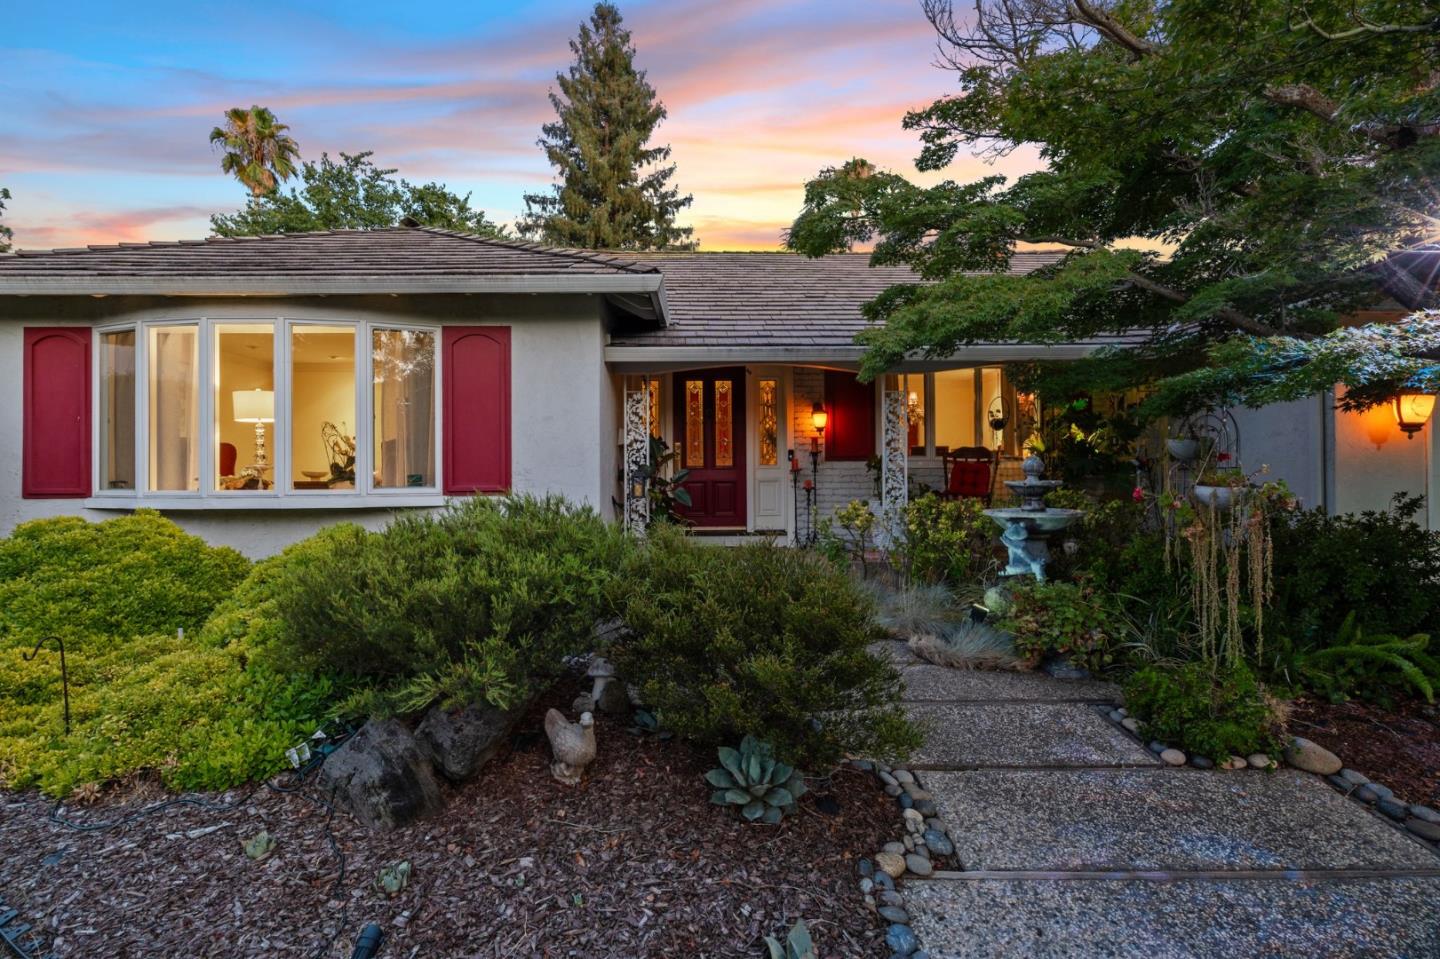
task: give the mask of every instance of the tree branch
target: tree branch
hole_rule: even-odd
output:
[[[1267,324],[1258,321],[1230,307],[1224,307],[1216,311],[1215,315],[1236,329],[1258,336],[1278,336],[1280,332]],[[1182,292],[1137,273],[1131,272],[1126,275],[1127,281],[1133,285],[1174,303],[1181,304],[1188,302],[1190,297]]]
[[[1232,308],[1224,307],[1217,311],[1215,315],[1238,330],[1258,336],[1274,336],[1281,335],[1280,331],[1269,325],[1256,320]],[[1192,299],[1189,295],[1133,271],[1126,274],[1126,281],[1132,285],[1174,303],[1183,304]],[[1097,240],[1085,240],[1052,235],[1025,235],[1016,237],[1017,242],[1034,243],[1050,243],[1095,251],[1106,249],[1105,244]]]
[[[1297,31],[1309,29],[1325,39],[1331,41],[1345,40],[1364,35],[1381,35],[1403,33],[1426,33],[1437,29],[1435,22],[1423,24],[1384,24],[1372,23],[1357,15],[1355,19],[1359,25],[1349,30],[1333,33],[1323,30],[1307,13],[1302,21],[1291,25],[1291,29]]]
[[[1302,109],[1331,124],[1336,124],[1340,107],[1337,102],[1312,86],[1302,83],[1267,86],[1263,92],[1263,97],[1277,104]],[[1399,149],[1410,146],[1419,138],[1440,134],[1440,121],[1426,124],[1402,124],[1380,125],[1373,123],[1354,124],[1350,129],[1377,144],[1392,149]]]
[[[1132,32],[1106,11],[1094,6],[1087,0],[1071,0],[1074,11],[1080,20],[1097,30],[1114,42],[1125,48],[1137,59],[1156,53],[1159,49],[1156,45]]]
[[[1298,83],[1273,86],[1268,86],[1263,92],[1265,98],[1277,104],[1302,109],[1332,124],[1339,109],[1338,103],[1308,84]]]

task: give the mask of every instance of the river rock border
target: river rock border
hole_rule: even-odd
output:
[[[931,857],[955,855],[955,848],[950,830],[939,817],[939,810],[933,798],[913,771],[869,760],[853,760],[852,765],[859,770],[873,773],[881,782],[887,795],[895,799],[905,828],[903,841],[889,841],[870,858],[861,858],[857,864],[860,889],[868,909],[887,925],[885,943],[891,951],[891,959],[929,959],[930,954],[921,947],[895,882],[904,876],[929,877],[936,871]]]
[[[1294,737],[1279,761],[1268,755],[1258,753],[1248,757],[1231,756],[1220,764],[1220,769],[1274,769],[1281,763],[1321,777],[1342,794],[1366,805],[1374,807],[1394,823],[1430,845],[1440,848],[1440,811],[1420,804],[1407,804],[1396,799],[1391,789],[1370,779],[1356,770],[1343,766],[1341,758],[1304,737]],[[1140,723],[1123,707],[1102,707],[1100,711],[1131,738],[1144,745],[1167,765],[1176,767],[1188,764],[1199,769],[1212,769],[1216,764],[1206,757],[1188,756],[1182,751],[1157,741],[1147,743],[1140,737]]]

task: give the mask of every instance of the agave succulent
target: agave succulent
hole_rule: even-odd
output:
[[[804,921],[800,919],[790,930],[783,944],[774,938],[767,936],[765,940],[769,953],[769,959],[816,959],[817,954],[807,927]]]
[[[722,766],[708,772],[705,778],[715,789],[710,799],[713,804],[737,806],[743,819],[773,824],[779,822],[787,812],[793,811],[796,801],[806,790],[802,777],[790,766],[774,759],[770,745],[747,735],[738,750],[722,746],[717,752]]]

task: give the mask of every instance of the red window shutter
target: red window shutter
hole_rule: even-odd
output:
[[[22,478],[22,496],[29,498],[50,497],[83,497],[91,495],[91,329],[72,327],[24,328]]]
[[[511,482],[510,327],[448,326],[443,329],[443,456],[445,493],[455,495],[507,492]]]
[[[875,419],[876,417],[874,383],[861,383],[853,373],[841,371],[825,371],[825,403],[829,416],[825,437],[825,459],[830,460],[867,460],[876,453]]]

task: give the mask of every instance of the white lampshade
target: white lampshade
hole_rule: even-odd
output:
[[[255,389],[246,391],[236,391],[232,392],[234,415],[234,420],[238,422],[255,423],[270,423],[274,421],[274,392],[267,390]]]

